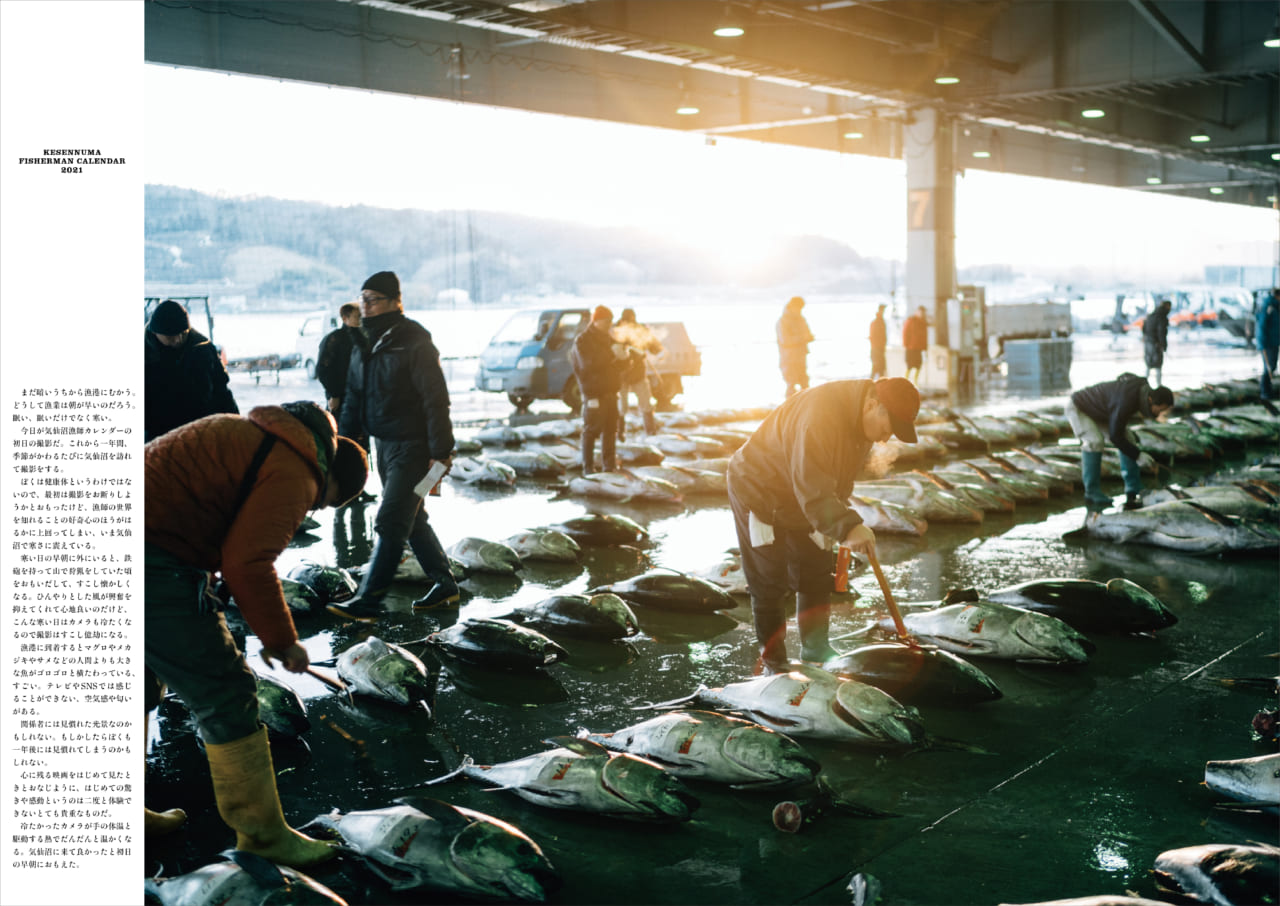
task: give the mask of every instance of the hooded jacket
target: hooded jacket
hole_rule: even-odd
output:
[[[1123,373],[1114,381],[1104,382],[1083,388],[1072,394],[1071,401],[1079,411],[1101,425],[1106,425],[1109,439],[1124,455],[1136,460],[1142,451],[1127,438],[1126,431],[1128,423],[1137,413],[1147,418],[1152,416],[1149,397],[1152,390],[1144,379],[1131,373]]]
[[[401,312],[393,312],[364,320],[367,328],[387,327],[370,335],[368,349],[356,343],[351,352],[345,395],[340,411],[340,433],[347,437],[370,437],[386,441],[419,441],[426,444],[430,458],[443,461],[451,455],[454,448],[449,395],[438,352],[427,329]]]
[[[575,338],[570,355],[570,361],[584,398],[605,398],[619,392],[626,360],[618,358],[614,351],[614,341],[610,332],[590,325]]]
[[[144,431],[146,442],[174,428],[210,414],[240,412],[229,388],[229,378],[216,349],[206,337],[191,328],[184,345],[176,349],[164,346],[150,330],[144,331]]]
[[[252,408],[247,416],[220,414],[205,417],[162,436],[145,447],[145,540],[194,568],[220,572],[245,619],[266,648],[281,650],[298,640],[275,569],[276,560],[292,538],[309,509],[315,507],[323,484],[319,439],[303,422],[276,405]],[[241,484],[265,435],[275,435],[276,441],[260,467],[254,484],[237,512]]]
[[[768,525],[809,533],[816,531],[835,541],[843,540],[850,530],[863,521],[848,505],[854,482],[873,444],[863,434],[861,419],[864,402],[872,382],[862,379],[829,382],[796,394],[773,411],[731,459],[728,468],[729,493]]]

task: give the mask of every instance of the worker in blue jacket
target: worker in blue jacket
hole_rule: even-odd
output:
[[[1263,358],[1263,369],[1260,380],[1260,397],[1265,400],[1274,399],[1272,379],[1277,367],[1277,358],[1280,351],[1280,290],[1273,288],[1267,292],[1262,294],[1256,305],[1255,343]]]

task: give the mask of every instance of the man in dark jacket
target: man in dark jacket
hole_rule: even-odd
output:
[[[761,669],[769,673],[787,671],[785,594],[797,592],[797,617],[803,662],[822,664],[834,653],[828,642],[829,596],[833,589],[833,545],[866,555],[875,553],[875,535],[848,504],[855,480],[874,442],[886,441],[894,434],[907,443],[917,442],[913,423],[919,408],[919,391],[902,377],[874,381],[835,381],[798,393],[774,410],[731,459],[727,472],[728,491],[752,605]]]
[[[1143,327],[1144,349],[1144,359],[1147,370],[1146,378],[1151,387],[1159,387],[1162,383],[1162,364],[1167,345],[1168,320],[1172,305],[1171,300],[1165,299],[1158,304],[1153,312],[1144,320]],[[1152,371],[1156,380],[1151,381]]]
[[[612,311],[604,306],[596,306],[588,327],[574,339],[570,360],[583,397],[582,466],[584,476],[594,472],[594,447],[597,436],[602,439],[602,462],[604,471],[614,471],[616,463],[615,457],[618,417],[618,395],[627,358],[623,347],[615,345],[611,333]]]
[[[456,604],[461,598],[444,550],[428,520],[422,500],[428,489],[420,486],[434,466],[449,467],[454,447],[449,396],[438,352],[427,329],[404,314],[398,277],[391,271],[373,274],[362,286],[363,329],[369,346],[354,345],[339,423],[345,436],[370,437],[376,444],[376,466],[382,486],[382,499],[374,523],[376,540],[357,595],[344,604],[330,604],[327,610],[345,618],[375,622],[400,562],[406,541],[432,584],[427,594],[412,603],[421,610]]]
[[[1127,430],[1128,423],[1134,416],[1157,417],[1173,406],[1173,393],[1166,387],[1151,388],[1145,380],[1133,374],[1123,373],[1115,380],[1089,386],[1073,393],[1065,408],[1072,430],[1082,445],[1082,476],[1086,505],[1089,512],[1097,512],[1111,505],[1112,499],[1101,492],[1101,463],[1107,438],[1119,449],[1126,496],[1124,509],[1130,510],[1142,507],[1141,493],[1143,488],[1140,469],[1155,463],[1151,455],[1140,450]]]
[[[886,304],[880,304],[870,325],[868,338],[870,343],[871,365],[871,376],[873,380],[887,376],[886,348],[887,344],[887,327],[884,317]]]
[[[144,441],[149,441],[175,428],[205,416],[218,413],[238,414],[238,407],[229,388],[229,377],[216,349],[207,338],[191,328],[186,310],[176,300],[165,300],[158,305],[148,323],[144,339]]]
[[[779,351],[779,364],[786,388],[785,394],[788,398],[794,394],[809,387],[809,377],[807,371],[808,345],[815,340],[802,313],[805,303],[802,297],[797,296],[789,299],[776,326],[776,334]]]
[[[339,418],[341,405],[345,392],[351,351],[354,346],[364,346],[364,335],[361,329],[360,307],[354,303],[348,303],[341,306],[340,315],[342,326],[331,332],[322,339],[317,352],[316,376],[324,388],[328,408],[335,418]]]

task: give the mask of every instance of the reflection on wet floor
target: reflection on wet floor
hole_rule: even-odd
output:
[[[972,706],[919,704],[929,737],[963,743],[904,752],[805,740],[836,796],[896,816],[873,818],[827,809],[794,835],[777,831],[770,816],[778,801],[813,796],[813,791],[739,791],[690,781],[700,805],[688,823],[655,826],[539,807],[509,792],[462,779],[425,787],[469,756],[478,764],[496,764],[542,751],[550,738],[615,731],[653,714],[635,709],[748,678],[755,658],[748,604],[706,615],[636,608],[640,635],[618,642],[561,639],[568,657],[538,673],[518,675],[445,662],[433,715],[362,695],[344,696],[314,677],[273,673],[303,696],[312,727],[300,740],[272,743],[284,811],[295,826],[326,812],[381,808],[406,795],[430,796],[506,820],[535,840],[564,880],[550,903],[850,903],[849,875],[860,872],[879,879],[885,902],[905,904],[1020,903],[1129,890],[1154,897],[1149,871],[1158,852],[1208,842],[1276,841],[1274,817],[1214,809],[1218,798],[1202,786],[1204,761],[1274,752],[1251,738],[1250,717],[1276,705],[1274,695],[1214,683],[1214,677],[1275,675],[1277,556],[1197,558],[1152,548],[1062,541],[1084,516],[1074,492],[969,525],[931,525],[923,537],[883,536],[879,556],[899,602],[936,601],[953,587],[992,589],[1050,575],[1105,580],[1122,575],[1159,596],[1179,621],[1150,637],[1090,634],[1098,649],[1084,666],[1054,667],[985,660],[980,666],[1004,693],[1000,700]],[[377,626],[347,623],[323,613],[296,618],[311,659],[323,663],[373,634],[433,663],[430,645],[411,644],[465,616],[500,616],[515,606],[624,580],[653,565],[694,573],[716,564],[736,540],[724,501],[691,502],[682,507],[596,502],[563,497],[536,481],[522,478],[514,490],[486,490],[447,482],[443,496],[430,500],[430,516],[446,546],[466,536],[496,539],[592,511],[628,516],[649,530],[644,547],[586,548],[580,564],[529,563],[519,577],[475,576],[463,582],[471,596],[459,611],[417,614],[408,606],[422,586],[398,584]],[[180,702],[169,700],[155,723],[145,799],[154,807],[183,806],[192,818],[186,831],[147,846],[148,871],[176,875],[211,861],[233,841],[213,806],[207,768]],[[376,502],[332,514],[281,558],[281,572],[305,560],[353,566],[367,558]],[[351,858],[313,870],[312,875],[353,903],[454,902],[452,895],[396,891]],[[848,595],[834,597],[832,636],[860,632],[885,614],[879,585],[868,571],[858,570]],[[258,642],[250,635],[242,640],[256,670]],[[1276,450],[1250,449],[1234,457],[1239,463]],[[861,644],[862,636],[837,644],[843,651]],[[232,610],[232,631],[245,632]]]

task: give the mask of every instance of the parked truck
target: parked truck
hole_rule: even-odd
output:
[[[536,399],[560,399],[576,414],[581,410],[582,396],[568,358],[573,339],[588,325],[591,312],[586,308],[564,309],[533,309],[517,312],[499,329],[480,356],[475,385],[478,390],[505,393],[517,412],[525,412]],[[650,357],[650,384],[656,402],[660,408],[670,407],[675,396],[683,391],[683,377],[700,375],[701,357],[681,322],[645,322],[665,348],[662,354]]]

